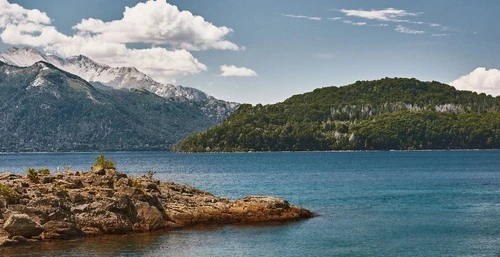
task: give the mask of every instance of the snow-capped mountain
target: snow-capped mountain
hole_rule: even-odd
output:
[[[144,89],[165,98],[181,101],[193,101],[201,104],[200,108],[208,117],[215,117],[219,120],[223,120],[237,108],[239,104],[216,99],[197,89],[193,88],[160,83],[133,67],[112,67],[98,63],[85,56],[81,55],[69,57],[65,59],[57,56],[44,54],[33,48],[16,48],[14,47],[0,54],[0,61],[13,65],[23,67],[30,66],[39,61],[44,61],[50,63],[63,70],[76,75],[90,82],[98,82],[110,87],[117,89]]]
[[[0,62],[0,152],[27,151],[95,151],[118,150],[165,150],[182,138],[193,133],[204,131],[220,122],[213,117],[208,117],[199,106],[206,106],[188,101],[167,100],[145,90],[115,90],[108,87],[104,90],[87,82],[80,77],[66,72],[47,62],[41,61],[27,67],[19,67]]]

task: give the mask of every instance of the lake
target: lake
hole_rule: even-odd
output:
[[[106,156],[116,161],[118,169],[130,175],[143,175],[149,170],[156,171],[156,178],[189,184],[222,196],[237,198],[249,195],[271,195],[285,198],[292,203],[309,209],[320,216],[309,220],[277,226],[261,226],[245,227],[233,226],[118,236],[111,236],[52,243],[46,243],[0,250],[1,256],[387,256],[500,256],[500,151],[418,151],[396,152],[315,152],[186,154],[166,152],[106,152]],[[26,167],[57,169],[88,170],[98,153],[36,153],[30,154],[10,153],[0,155],[0,172],[8,171],[23,174]]]

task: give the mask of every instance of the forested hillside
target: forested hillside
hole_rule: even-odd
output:
[[[194,134],[179,142],[174,148],[179,151],[201,152],[208,151],[299,151],[322,150],[378,150],[401,149],[429,149],[500,148],[500,98],[466,91],[459,91],[452,87],[438,82],[423,82],[415,79],[397,78],[386,78],[374,81],[359,81],[348,86],[320,88],[308,93],[293,96],[281,103],[269,105],[243,105],[223,123],[203,133]]]

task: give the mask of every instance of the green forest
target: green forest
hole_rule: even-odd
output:
[[[370,150],[462,149],[489,149],[500,148],[500,98],[468,91],[459,91],[448,85],[437,82],[423,82],[415,79],[399,78],[386,78],[374,81],[359,81],[348,86],[320,88],[308,93],[293,96],[280,103],[268,105],[243,105],[225,121],[205,132],[192,135],[178,142],[174,147],[175,151],[198,152],[262,151]]]

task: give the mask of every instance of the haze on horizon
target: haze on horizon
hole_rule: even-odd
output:
[[[435,80],[451,84],[459,89],[500,95],[500,59],[495,57],[500,48],[500,32],[497,28],[500,1],[436,1],[426,0],[417,2],[399,1],[333,1],[321,0],[312,2],[304,0],[289,2],[274,0],[239,1],[221,0],[212,1],[178,0],[139,1],[135,0],[117,1],[78,1],[58,0],[48,1],[0,0],[0,52],[15,46],[27,46],[64,57],[83,54],[101,63],[113,66],[132,66],[161,82],[197,88],[220,99],[244,103],[273,103],[282,101],[292,95],[331,85],[341,86],[360,80],[369,80],[387,77],[412,77],[422,80]]]

